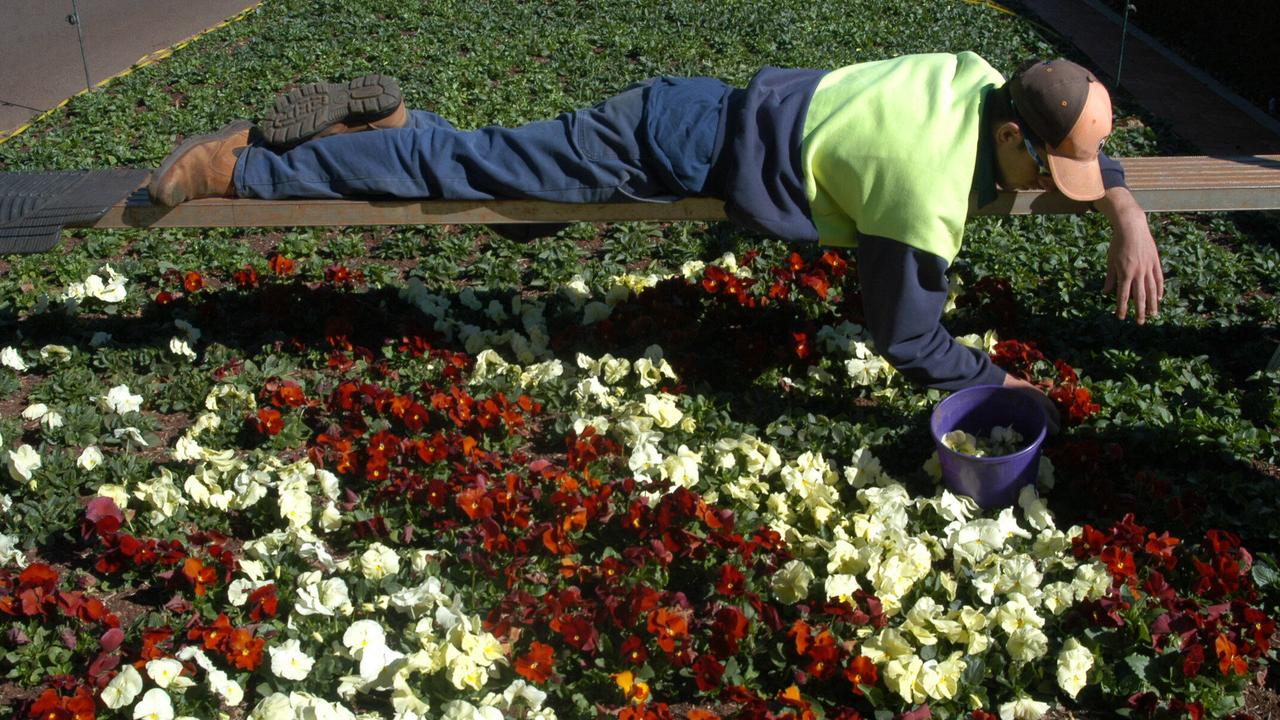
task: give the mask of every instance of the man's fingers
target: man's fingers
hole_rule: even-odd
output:
[[[1125,282],[1120,282],[1117,293],[1117,311],[1116,316],[1123,321],[1127,316],[1130,291],[1129,283]]]
[[[1148,300],[1150,315],[1153,317],[1157,316],[1159,311],[1160,292],[1158,280],[1155,276],[1148,276],[1146,279],[1149,302]]]
[[[1132,293],[1136,314],[1136,322],[1140,325],[1145,323],[1147,312],[1147,294],[1145,286],[1141,278],[1135,278],[1132,282]]]
[[[1108,265],[1103,290],[1104,294],[1110,294],[1115,286],[1115,271],[1109,262]]]

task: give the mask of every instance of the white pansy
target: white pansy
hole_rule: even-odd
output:
[[[62,362],[70,359],[72,353],[70,349],[61,345],[49,344],[44,346],[39,350],[39,354],[42,360],[56,362]]]
[[[895,658],[886,663],[881,672],[883,681],[890,690],[897,693],[908,704],[918,704],[923,702],[927,699],[921,679],[924,662],[913,654]]]
[[[394,550],[378,542],[374,542],[360,557],[360,566],[362,574],[370,580],[378,581],[386,577],[396,575],[399,570],[399,559]]]
[[[193,438],[191,432],[181,436],[176,442],[172,454],[173,459],[179,461],[197,461],[203,458],[202,449],[198,441]]]
[[[1048,638],[1041,630],[1033,626],[1028,625],[1019,628],[1011,633],[1006,643],[1006,649],[1011,659],[1016,663],[1029,663],[1042,657],[1048,652]]]
[[[828,600],[854,603],[854,595],[860,588],[856,575],[850,574],[833,574],[828,576],[824,582],[824,589]]]
[[[1070,697],[1075,698],[1079,692],[1087,683],[1088,673],[1094,664],[1094,657],[1091,651],[1074,638],[1068,638],[1064,643],[1058,655],[1056,678],[1059,685]]]
[[[172,658],[162,658],[148,661],[145,668],[148,677],[161,688],[167,688],[171,687],[181,688],[193,685],[191,678],[182,675],[183,666],[181,662]]]
[[[75,297],[77,289],[86,296],[96,298],[108,303],[117,303],[122,301],[128,296],[124,278],[108,266],[104,266],[102,272],[106,273],[107,279],[97,274],[89,275],[79,289],[68,286],[67,293],[68,297]]]
[[[143,398],[139,395],[131,393],[127,385],[122,384],[111,388],[106,395],[98,397],[104,409],[122,415],[131,412],[140,411]]]
[[[478,707],[463,700],[452,700],[442,705],[440,720],[503,720],[503,713],[496,707]]]
[[[808,594],[810,584],[815,578],[814,573],[805,562],[797,559],[789,561],[772,576],[771,585],[775,595],[780,601],[786,604],[794,604],[806,598]]]
[[[343,524],[343,518],[341,513],[333,501],[329,501],[322,510],[318,520],[318,524],[321,530],[328,532],[334,532],[340,529]]]
[[[289,527],[296,530],[307,526],[311,519],[313,512],[313,499],[305,490],[296,490],[292,491],[282,488],[279,493],[279,511],[281,518],[287,521]]]
[[[684,416],[682,411],[676,406],[675,397],[666,393],[646,394],[643,401],[643,410],[645,414],[654,419],[655,424],[661,428],[670,428],[679,423]]]
[[[1018,498],[1018,505],[1023,511],[1028,523],[1033,530],[1040,531],[1055,529],[1053,516],[1044,500],[1040,498],[1034,486],[1026,485],[1020,492]]]
[[[320,486],[323,495],[330,500],[337,500],[341,490],[340,479],[333,473],[324,469],[316,469],[316,478]]]
[[[104,459],[102,452],[95,445],[91,445],[84,448],[78,457],[76,463],[79,468],[87,471],[91,471],[100,466]]]
[[[295,720],[295,711],[290,702],[289,696],[279,692],[275,692],[262,699],[253,709],[249,716],[250,720]]]
[[[226,673],[220,670],[208,670],[208,680],[210,689],[222,698],[225,704],[232,706],[237,706],[243,701],[244,695],[243,688],[234,680],[230,679]]]
[[[149,443],[145,439],[140,431],[135,427],[130,426],[113,430],[113,436],[119,440],[123,440],[127,443],[141,447],[148,447]]]
[[[239,570],[247,577],[252,580],[260,581],[265,579],[265,566],[263,562],[259,560],[243,558],[239,560]]]
[[[1047,703],[1034,700],[1025,696],[1012,701],[1001,704],[998,709],[1000,720],[1038,720],[1048,713],[1050,707]]]
[[[0,533],[0,567],[17,567],[21,568],[27,566],[27,559],[25,553],[20,546],[21,540],[17,537],[4,533]]]
[[[933,659],[924,662],[919,679],[920,684],[925,694],[930,698],[940,700],[948,700],[954,698],[958,690],[960,679],[967,666],[960,652],[954,652],[947,659],[940,661]]]
[[[134,720],[173,720],[175,715],[171,699],[166,691],[160,688],[152,688],[146,692],[134,708],[133,715]]]
[[[21,414],[22,417],[27,420],[39,420],[49,412],[48,406],[43,403],[33,403],[25,408]]]
[[[344,633],[342,641],[344,646],[355,655],[369,648],[386,645],[386,636],[385,631],[380,624],[373,620],[359,620],[352,623]]]
[[[196,352],[192,349],[187,339],[176,336],[170,339],[168,346],[171,353],[190,360],[195,360],[197,356]]]
[[[151,518],[155,522],[161,522],[172,515],[179,507],[187,504],[187,499],[176,486],[172,472],[162,467],[159,471],[159,475],[147,481],[137,483],[133,492],[133,496],[145,502],[152,508]]]
[[[101,692],[100,699],[109,709],[118,709],[131,704],[140,692],[143,686],[143,681],[139,672],[131,665],[124,665],[122,669],[107,685]]]
[[[289,680],[300,681],[305,679],[309,674],[314,664],[314,659],[302,651],[299,640],[290,638],[280,645],[267,649],[271,659],[271,671],[278,677]]]
[[[22,373],[29,369],[18,350],[11,346],[7,346],[0,350],[0,365],[1,365]]]
[[[64,423],[64,418],[58,411],[50,410],[43,415],[40,419],[42,425],[47,429],[55,429],[61,427]]]
[[[42,467],[42,460],[38,452],[28,444],[23,444],[15,451],[8,451],[10,476],[16,481],[29,483],[33,482],[33,473]]]
[[[129,494],[128,490],[124,485],[114,484],[104,484],[98,487],[97,495],[103,497],[107,497],[113,500],[119,509],[124,509],[128,507]]]
[[[1041,605],[1054,615],[1060,615],[1072,606],[1075,602],[1075,596],[1070,584],[1062,581],[1046,584],[1042,589],[1043,600]]]
[[[700,453],[695,453],[686,446],[682,444],[675,453],[664,459],[662,466],[665,476],[676,486],[688,488],[694,487],[699,481],[699,468],[702,457]]]

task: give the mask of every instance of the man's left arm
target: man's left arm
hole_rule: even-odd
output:
[[[1112,227],[1112,238],[1108,252],[1104,293],[1116,292],[1117,317],[1124,320],[1128,315],[1129,302],[1133,302],[1138,324],[1144,324],[1148,316],[1155,317],[1164,294],[1164,280],[1159,255],[1144,211],[1125,185],[1123,170],[1115,160],[1100,154],[1106,193],[1094,206],[1107,217]]]

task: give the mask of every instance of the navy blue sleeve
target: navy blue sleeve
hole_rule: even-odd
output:
[[[1116,187],[1127,187],[1124,169],[1118,161],[1109,157],[1104,153],[1100,151],[1098,157],[1103,179],[1104,188],[1109,189]]]
[[[899,371],[916,383],[943,390],[956,390],[976,385],[1002,384],[1006,372],[993,364],[984,352],[959,344],[941,324],[941,316],[949,292],[945,272],[948,264],[941,258],[890,239],[860,234],[857,251],[858,267],[866,324],[874,340],[877,351]]]

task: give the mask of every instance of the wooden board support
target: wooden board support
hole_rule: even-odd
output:
[[[712,221],[725,219],[721,201],[706,198],[688,199],[672,203],[565,204],[516,200],[482,201],[400,200],[300,200],[204,199],[169,208],[151,205],[144,191],[138,191],[86,228],[272,227],[375,225],[486,224],[649,221],[653,222]],[[1229,157],[1188,156],[1121,159],[1129,187],[1140,204],[1149,212],[1223,211],[1280,209],[1280,155]],[[1089,206],[1050,192],[1002,192],[996,201],[973,212],[979,215],[1069,214],[1089,211]]]

